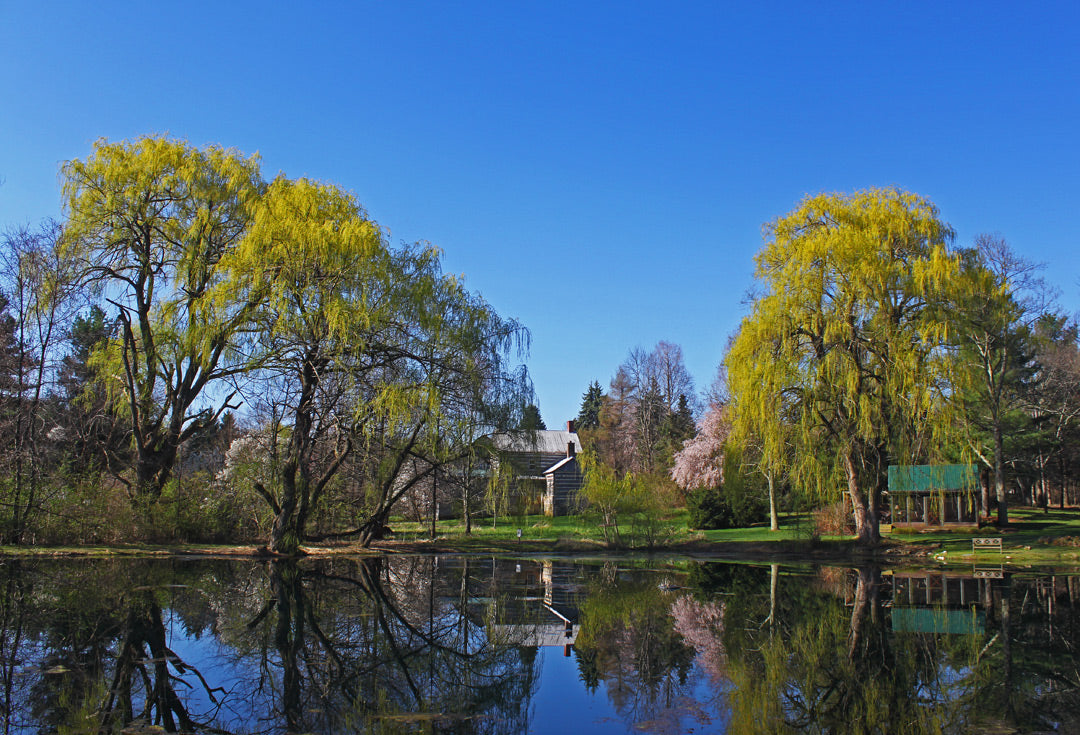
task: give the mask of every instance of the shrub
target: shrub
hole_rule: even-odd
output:
[[[730,483],[721,488],[700,488],[689,493],[687,499],[687,506],[689,513],[689,528],[703,530],[747,527],[761,520],[765,513],[764,500],[741,483]]]
[[[820,535],[840,536],[853,535],[855,531],[853,518],[846,501],[841,501],[816,510],[813,514],[816,533]]]
[[[689,512],[688,526],[692,529],[707,530],[729,528],[733,526],[733,512],[731,506],[724,497],[720,488],[700,488],[687,493],[687,508]]]
[[[744,481],[742,476],[738,476],[736,481],[729,482],[724,485],[723,492],[732,508],[733,527],[741,528],[750,526],[765,519],[767,512],[767,501],[762,487]]]

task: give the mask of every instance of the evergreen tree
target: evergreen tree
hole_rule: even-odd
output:
[[[660,429],[660,463],[664,469],[671,467],[676,453],[682,449],[685,442],[697,434],[693,413],[685,393],[680,393],[675,410],[667,414],[662,421]]]
[[[130,462],[130,449],[123,422],[110,405],[105,388],[95,377],[95,370],[91,364],[93,354],[115,336],[117,322],[107,318],[103,310],[95,304],[85,316],[79,315],[74,319],[69,336],[69,352],[61,361],[58,377],[61,394],[65,400],[59,419],[63,431],[66,468],[76,475],[105,470],[115,473],[121,472]]]
[[[1036,374],[1030,325],[1044,310],[1045,284],[1033,275],[1037,268],[1013,253],[1003,239],[982,235],[976,238],[975,247],[960,251],[963,279],[947,307],[955,346],[954,392],[967,433],[968,447],[991,472],[999,525],[1008,523],[1005,474],[1007,464],[1016,467],[1017,454],[1029,441],[1032,419],[1026,398]],[[989,510],[988,498],[984,496],[982,504],[985,513]]]
[[[1062,507],[1076,498],[1070,496],[1071,479],[1077,476],[1077,448],[1080,444],[1080,327],[1065,316],[1045,313],[1034,325],[1033,340],[1036,348],[1037,380],[1029,397],[1036,430],[1031,462],[1034,467],[1035,482],[1039,485],[1040,503],[1049,504],[1055,501]],[[1055,500],[1052,487],[1056,485],[1060,492]]]
[[[103,343],[110,337],[111,323],[107,321],[104,311],[95,304],[86,316],[78,315],[72,324],[69,339],[70,351],[62,360],[58,379],[65,396],[69,402],[78,398],[83,392],[92,375],[89,360],[93,349]]]
[[[6,296],[0,291],[0,398],[6,402],[11,394],[16,391],[17,381],[16,377],[18,361],[18,346],[16,338],[16,321],[9,311],[9,302]]]
[[[524,431],[541,431],[547,428],[536,405],[531,403],[524,406],[521,420],[519,428]]]
[[[603,405],[604,393],[598,381],[593,381],[588,387],[587,391],[583,394],[581,407],[576,422],[579,430],[596,429],[600,424],[600,413]]]

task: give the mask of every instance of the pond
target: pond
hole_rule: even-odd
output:
[[[669,557],[650,560],[391,555],[386,557],[309,559],[297,564],[226,560],[5,560],[0,565],[0,714],[5,732],[411,733],[469,733],[1034,732],[1080,732],[1080,578],[1067,574],[1014,573],[996,568],[963,572],[737,564]]]

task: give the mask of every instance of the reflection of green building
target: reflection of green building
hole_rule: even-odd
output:
[[[952,465],[914,465],[890,466],[888,472],[888,490],[892,527],[967,526],[978,525],[977,505],[979,474],[976,465]]]
[[[982,634],[985,630],[986,614],[981,605],[986,598],[992,580],[952,573],[923,571],[897,573],[893,575],[893,604],[891,610],[892,629],[897,632],[944,634]]]

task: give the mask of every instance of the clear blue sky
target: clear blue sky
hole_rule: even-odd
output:
[[[0,228],[61,215],[58,170],[63,161],[88,155],[96,138],[123,139],[157,132],[262,154],[264,173],[316,177],[352,190],[395,240],[428,240],[444,248],[446,270],[460,274],[504,315],[517,317],[533,331],[530,365],[543,417],[551,427],[576,414],[589,381],[606,384],[631,347],[678,342],[700,387],[708,384],[742,313],[763,223],[792,209],[805,193],[895,185],[931,197],[965,245],[979,232],[999,233],[1029,259],[1044,262],[1068,313],[1080,303],[1076,222],[1080,207],[1080,3],[534,2],[183,2],[0,2]]]

